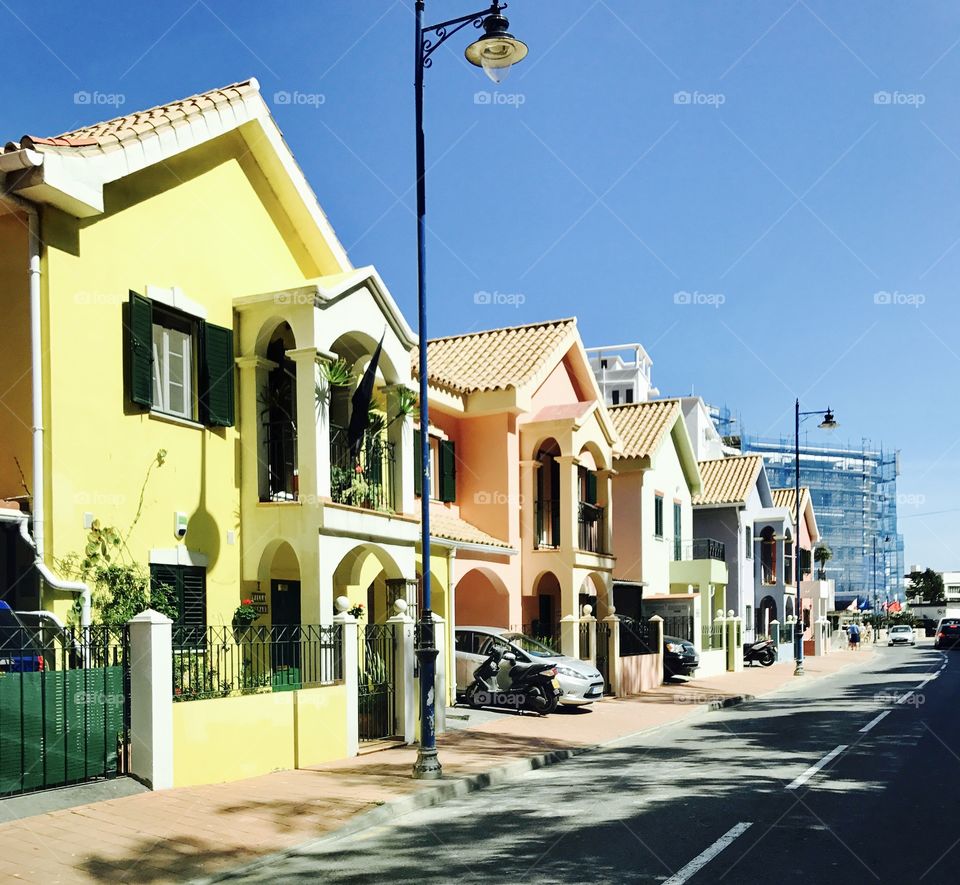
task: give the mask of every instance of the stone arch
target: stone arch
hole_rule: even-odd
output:
[[[591,614],[598,619],[602,619],[608,616],[613,605],[612,588],[608,587],[609,582],[606,576],[598,572],[591,572],[584,577],[580,590],[580,612],[582,608],[584,597],[590,597],[589,603],[592,607]]]
[[[772,595],[766,595],[761,600],[756,612],[756,629],[758,633],[765,635],[770,635],[770,623],[774,620],[778,620],[778,609],[776,601]]]
[[[474,567],[464,574],[457,583],[455,598],[455,619],[458,626],[480,626],[509,627],[509,595],[506,585],[496,572],[486,567]]]
[[[387,592],[387,580],[404,578],[403,573],[393,557],[381,547],[372,543],[363,543],[355,546],[342,557],[333,573],[333,597],[346,596],[352,605],[363,605],[366,624],[381,623],[392,614]]]
[[[587,468],[594,471],[606,469],[609,465],[604,452],[595,441],[589,440],[582,445],[577,457],[583,462],[584,453],[588,454],[593,463],[583,463]]]

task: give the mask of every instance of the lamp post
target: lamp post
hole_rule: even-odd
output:
[[[430,520],[430,457],[427,360],[427,325],[425,221],[425,156],[423,122],[423,95],[424,71],[432,66],[434,52],[450,37],[468,25],[485,32],[465,50],[466,59],[480,68],[495,82],[501,82],[512,65],[526,57],[528,47],[508,33],[509,21],[501,14],[507,4],[494,0],[488,9],[428,26],[423,23],[425,0],[415,0],[415,93],[418,280],[418,309],[421,475],[421,534],[423,599],[420,611],[420,629],[416,652],[420,676],[420,743],[412,776],[422,779],[435,779],[442,776],[442,768],[437,755],[435,727],[435,677],[437,650],[435,646],[433,617],[431,607]]]
[[[795,676],[804,675],[803,633],[804,633],[802,604],[800,587],[801,579],[799,557],[801,494],[799,437],[801,418],[813,415],[822,415],[823,419],[818,426],[822,429],[833,430],[838,426],[831,409],[801,412],[798,397],[795,402],[795,515],[794,538],[794,575],[796,590],[797,617],[794,635]]]

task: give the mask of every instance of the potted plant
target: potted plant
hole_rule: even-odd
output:
[[[347,613],[359,621],[363,617],[364,613],[364,607],[362,603],[358,603],[351,608],[347,609]]]
[[[818,563],[817,580],[826,580],[826,570],[825,566],[827,561],[831,559],[833,554],[831,548],[825,544],[820,544],[815,548],[814,555],[814,560]]]
[[[252,599],[244,598],[233,614],[232,622],[234,637],[237,642],[241,641],[249,635],[251,625],[259,618],[259,613],[253,604]]]

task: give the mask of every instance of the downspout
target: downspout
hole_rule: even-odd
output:
[[[91,591],[85,583],[62,580],[45,565],[44,525],[45,521],[44,452],[42,354],[40,228],[38,211],[34,205],[13,194],[4,194],[1,199],[27,214],[28,222],[28,276],[30,311],[31,339],[33,484],[31,491],[32,503],[33,537],[28,534],[26,520],[21,521],[20,534],[35,551],[35,568],[45,582],[58,590],[80,594],[82,601],[81,624],[88,627],[91,620]]]

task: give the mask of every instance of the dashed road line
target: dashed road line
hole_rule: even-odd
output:
[[[715,857],[752,826],[752,822],[742,822],[737,824],[699,855],[689,862],[675,874],[665,881],[662,885],[682,885],[686,882]]]
[[[801,786],[815,774],[848,748],[848,745],[840,745],[833,750],[799,776],[785,788],[788,790],[792,790]]]
[[[886,710],[878,715],[865,726],[859,730],[859,733],[867,733],[892,711]]]
[[[896,702],[898,704],[903,704],[907,702],[914,694],[913,689],[900,697]]]

